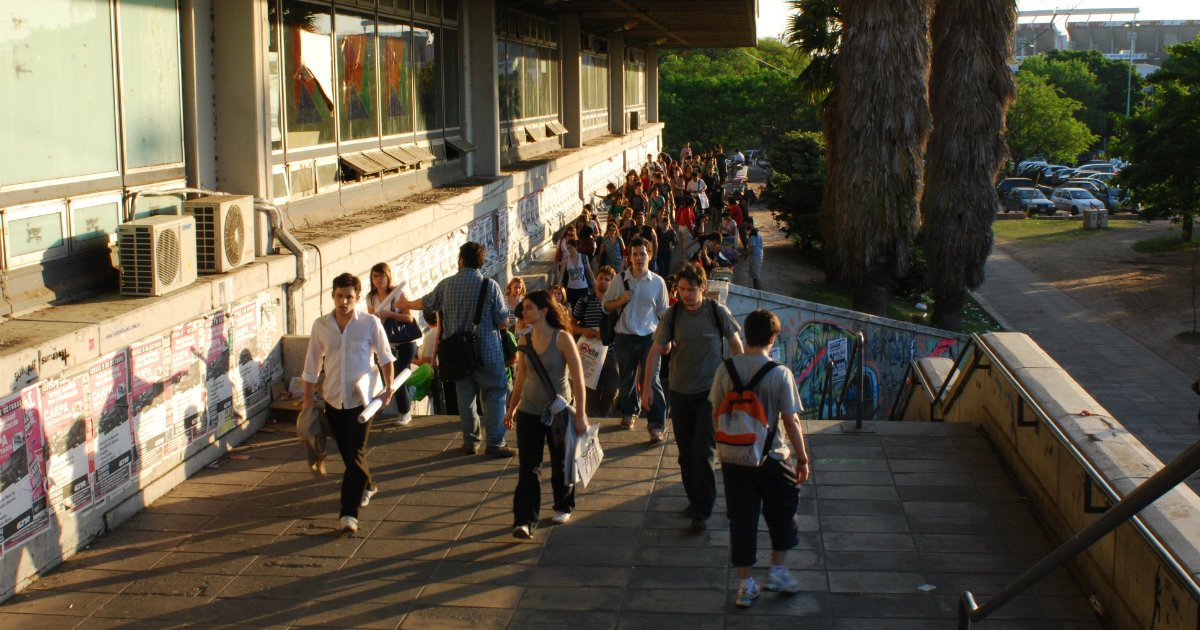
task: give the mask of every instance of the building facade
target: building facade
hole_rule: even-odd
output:
[[[754,0],[709,4],[660,0],[510,2],[474,0],[0,0],[0,114],[0,342],[0,364],[12,374],[0,389],[1,504],[0,597],[13,592],[226,451],[264,424],[272,384],[282,381],[284,336],[304,333],[330,306],[328,281],[347,270],[367,280],[370,265],[386,261],[420,293],[454,271],[457,246],[470,238],[486,245],[489,274],[505,280],[600,190],[663,149],[657,95],[658,48],[754,46]],[[254,228],[237,238],[253,239],[255,257],[224,273],[201,275],[160,296],[126,297],[119,293],[122,227],[151,216],[180,214],[186,200],[213,193],[240,196]]]

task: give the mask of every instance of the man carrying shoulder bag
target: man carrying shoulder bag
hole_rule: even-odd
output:
[[[501,289],[494,280],[484,277],[481,272],[486,254],[482,244],[468,241],[460,248],[457,273],[441,281],[430,293],[413,302],[397,302],[397,308],[441,311],[441,327],[437,358],[439,372],[454,381],[463,433],[463,451],[468,454],[477,454],[481,442],[486,438],[486,454],[491,457],[511,457],[516,453],[505,444],[506,430],[503,423],[508,394],[504,353],[499,332],[507,325],[509,314]],[[481,400],[483,411],[482,427],[474,405],[477,395]]]

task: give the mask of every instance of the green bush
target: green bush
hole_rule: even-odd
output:
[[[789,132],[769,156],[774,173],[771,177],[769,189],[764,190],[762,197],[773,216],[790,236],[805,248],[819,248],[822,238],[820,227],[820,215],[825,177],[825,149],[822,135],[815,132]]]

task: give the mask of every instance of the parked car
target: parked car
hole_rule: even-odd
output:
[[[1104,202],[1111,213],[1113,209],[1109,202],[1110,188],[1103,182],[1095,179],[1079,178],[1074,178],[1064,182],[1063,187],[1081,188],[1088,191],[1096,198]]]
[[[1102,173],[1111,175],[1116,173],[1118,169],[1112,163],[1102,163],[1098,164],[1086,164],[1076,169],[1076,174],[1080,175],[1085,172],[1090,173]]]
[[[1049,200],[1038,190],[1034,188],[1012,188],[1001,200],[1002,208],[1006,211],[1013,211],[1022,212],[1028,216],[1035,214],[1040,214],[1048,216],[1055,214],[1056,210],[1055,204]]]
[[[997,183],[996,188],[997,194],[1002,197],[1008,193],[1012,188],[1030,188],[1034,187],[1034,183],[1031,179],[1025,178],[1017,178],[1006,178]]]
[[[1086,190],[1081,188],[1062,187],[1054,190],[1050,198],[1057,210],[1061,210],[1072,215],[1077,215],[1087,209],[1104,209],[1106,205]]]

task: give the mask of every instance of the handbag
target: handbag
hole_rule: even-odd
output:
[[[482,366],[477,329],[481,319],[484,302],[487,296],[488,280],[484,278],[478,295],[472,327],[468,330],[454,333],[440,340],[437,352],[439,374],[442,380],[456,380],[463,377]]]
[[[412,342],[422,337],[422,331],[419,325],[415,321],[403,322],[390,318],[385,318],[383,322],[384,330],[390,345],[395,345]]]
[[[613,311],[606,311],[600,322],[600,339],[602,344],[606,346],[611,346],[615,340],[616,330],[617,325],[623,313],[625,306]],[[625,291],[629,290],[626,274],[621,273],[623,287]]]

